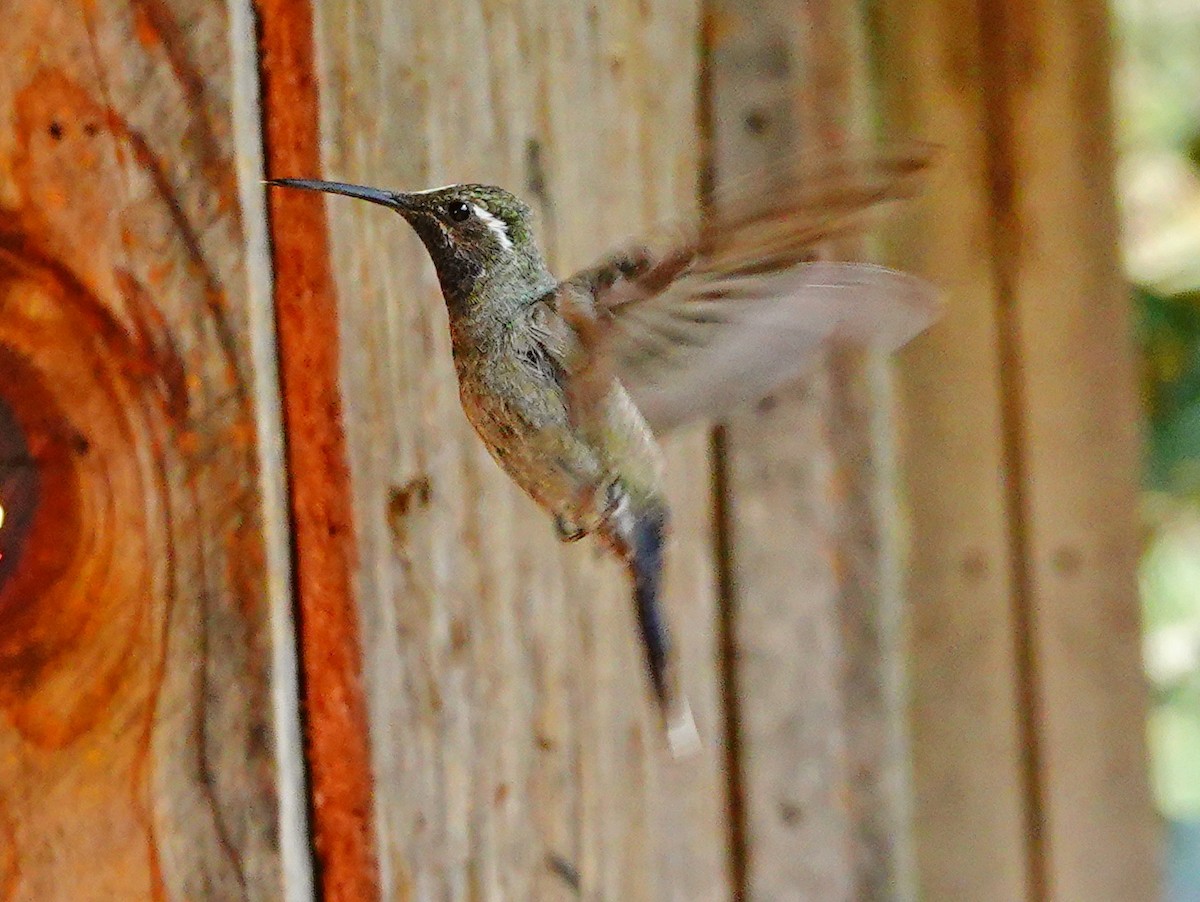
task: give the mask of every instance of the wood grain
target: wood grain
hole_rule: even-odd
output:
[[[908,5],[879,4],[875,23],[877,70],[891,127],[944,147],[913,227],[897,243],[896,258],[943,289],[946,307],[942,321],[902,356],[899,382],[902,467],[908,504],[910,557],[907,582],[911,740],[919,882],[925,899],[1025,900],[1028,890],[1027,826],[1015,638],[1013,562],[1008,530],[995,275],[990,261],[989,202],[982,88],[978,81],[981,33],[970,25],[976,7],[933,2]]]
[[[30,4],[8,11],[0,44],[6,62],[0,86],[0,367],[0,393],[26,453],[2,466],[36,472],[36,491],[25,496],[19,545],[0,585],[0,891],[2,899],[277,899],[281,894],[270,662],[269,610],[247,328],[248,302],[232,137],[229,37],[222,6],[138,0],[107,4]]]
[[[880,420],[886,398],[867,358],[849,352],[832,355],[829,366],[808,381],[730,419],[723,436],[727,481],[729,596],[734,647],[743,847],[742,891],[746,898],[893,899],[907,895],[903,846],[904,762],[898,706],[899,637],[895,596],[882,597],[883,571],[893,551],[884,538],[887,478]],[[855,10],[837,3],[715,3],[710,5],[711,124],[717,189],[752,171],[764,179],[784,178],[796,160],[817,161],[830,145],[861,143],[865,74]],[[843,255],[862,250],[846,244],[834,250]]]
[[[1003,334],[1014,479],[1019,480],[1012,513],[1021,565],[1017,606],[1030,709],[1029,731],[1037,776],[1030,789],[1037,812],[1039,898],[1082,898],[1128,902],[1158,896],[1158,830],[1149,792],[1145,743],[1146,689],[1142,673],[1137,581],[1140,438],[1132,301],[1119,264],[1106,4],[1040,0],[1015,5],[1001,15],[986,6],[980,11],[983,28],[1006,39],[989,43],[983,75],[990,97],[993,240]]]
[[[712,575],[708,546],[708,467],[704,434],[681,437],[670,450],[676,531],[670,550],[668,604],[683,653],[685,677],[707,744],[704,756],[670,766],[651,710],[626,586],[620,568],[587,545],[561,547],[546,519],[502,477],[470,431],[458,405],[443,304],[424,251],[404,223],[378,209],[333,200],[329,208],[341,319],[343,388],[360,559],[355,581],[363,628],[383,891],[385,898],[718,899],[727,897]],[[698,172],[696,112],[696,6],[667,0],[569,5],[546,2],[330,3],[320,5],[317,28],[325,176],[409,189],[474,179],[506,185],[534,203],[544,248],[558,273],[585,264],[642,225],[693,206]]]
[[[287,437],[286,449],[302,671],[306,761],[311,778],[312,829],[322,896],[333,902],[377,899],[379,892],[377,857],[371,814],[372,788],[358,612],[351,586],[355,541],[339,379],[338,320],[327,223],[320,198],[302,193],[273,191],[270,198],[273,244],[274,304],[278,326],[280,384]],[[267,170],[273,175],[318,167],[318,107],[311,6],[306,0],[269,0],[261,4],[262,29],[263,120]]]
[[[907,361],[904,374],[906,470],[912,503],[913,718],[917,829],[922,886],[927,899],[1142,899],[1155,897],[1153,817],[1145,786],[1143,688],[1138,662],[1135,589],[1137,444],[1127,302],[1117,268],[1104,7],[1038,2],[1002,8],[987,4],[880,4],[880,77],[895,117],[948,149],[924,222],[902,249],[903,260],[923,259],[925,270],[949,292],[948,316]]]

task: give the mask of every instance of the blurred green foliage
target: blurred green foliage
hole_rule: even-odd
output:
[[[1138,309],[1143,366],[1142,394],[1147,423],[1146,485],[1149,489],[1200,500],[1200,289],[1167,294],[1144,288],[1135,288],[1134,295]]]
[[[1142,355],[1142,383],[1146,444],[1144,479],[1145,547],[1140,570],[1146,672],[1154,695],[1148,728],[1153,782],[1160,810],[1177,825],[1200,821],[1200,51],[1200,5],[1193,0],[1113,0],[1118,51],[1115,84],[1120,165],[1119,178],[1126,269],[1133,283]],[[1171,859],[1173,872],[1187,863]]]
[[[1145,642],[1145,662],[1153,693],[1148,735],[1152,761],[1152,779],[1159,809],[1170,818],[1184,820],[1200,818],[1200,606],[1197,602],[1200,579],[1200,511],[1194,503],[1159,496],[1150,496],[1160,503],[1147,505],[1156,524],[1141,563],[1140,576]]]
[[[1154,695],[1148,728],[1154,790],[1161,812],[1179,822],[1200,819],[1200,288],[1169,293],[1141,287],[1134,289],[1142,357],[1142,389],[1147,438],[1144,472],[1148,534],[1140,570],[1146,666]]]

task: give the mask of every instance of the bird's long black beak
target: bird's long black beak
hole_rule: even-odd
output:
[[[406,210],[405,195],[398,193],[370,187],[338,182],[318,180],[284,178],[266,180],[267,185],[304,189],[342,195],[371,202],[402,212]]]

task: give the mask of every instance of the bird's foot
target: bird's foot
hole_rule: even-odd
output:
[[[566,519],[560,515],[555,515],[554,520],[555,529],[559,540],[565,543],[571,543],[576,542],[586,537],[591,532],[587,529],[568,523]]]
[[[572,522],[559,513],[554,516],[555,529],[559,539],[565,543],[576,542],[608,524],[620,508],[624,497],[618,482],[614,479],[607,482],[590,485],[579,493],[578,509],[593,509],[598,499],[603,498],[605,507],[597,514],[589,515],[585,522]]]

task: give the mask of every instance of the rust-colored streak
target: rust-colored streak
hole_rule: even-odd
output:
[[[7,902],[14,898],[20,878],[20,853],[15,830],[0,799],[0,902]]]
[[[292,508],[308,757],[312,783],[313,829],[324,897],[331,902],[360,902],[380,898],[372,823],[372,787],[357,616],[351,585],[353,543],[349,478],[338,387],[338,324],[324,207],[318,197],[300,192],[272,192],[270,208],[274,245],[275,297]],[[267,165],[271,175],[313,175],[319,171],[318,98],[312,43],[312,11],[308,0],[264,0],[260,3],[263,89]]]

